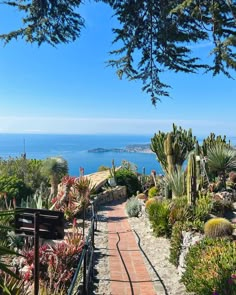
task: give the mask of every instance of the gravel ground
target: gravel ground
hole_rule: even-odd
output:
[[[93,289],[90,294],[103,295],[112,295],[110,292],[110,288],[109,265],[109,258],[108,239],[107,230],[108,232],[107,225],[107,213],[106,208],[104,205],[102,208],[101,206],[97,215],[98,217],[97,230],[95,236],[95,257],[94,278]]]
[[[140,243],[141,247],[148,258],[148,260],[145,257],[144,258],[145,263],[150,275],[150,276],[154,283],[154,285],[158,295],[185,295],[190,294],[185,291],[185,286],[179,282],[180,278],[178,274],[177,270],[169,261],[170,243],[168,239],[162,238],[157,238],[152,235],[152,231],[150,227],[149,223],[146,217],[144,216],[137,218],[129,218],[129,222],[133,231],[137,233],[137,234],[140,239]],[[152,265],[152,267],[148,261],[149,260]],[[138,242],[137,235],[136,237]]]
[[[184,285],[179,282],[180,278],[176,269],[169,261],[169,251],[170,245],[169,240],[162,238],[155,238],[152,234],[147,218],[144,215],[138,218],[129,218],[130,224],[138,241],[139,236],[141,247],[152,264],[152,268],[145,257],[144,258],[147,268],[154,283],[154,285],[158,295],[187,295]],[[109,278],[109,264],[108,247],[107,226],[106,205],[99,209],[98,220],[98,230],[95,237],[95,245],[96,249],[95,254],[95,273],[94,271],[95,278],[93,286],[92,294],[101,295],[113,295],[110,293]]]

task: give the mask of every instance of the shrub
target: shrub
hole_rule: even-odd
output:
[[[166,200],[164,201],[158,201],[151,204],[148,208],[149,219],[151,223],[153,229],[153,233],[157,236],[170,236],[171,228],[169,221],[170,205],[170,203]]]
[[[224,218],[212,218],[206,222],[204,228],[204,232],[207,237],[215,238],[218,237],[231,236],[233,231],[233,227],[231,223],[231,222]]]
[[[209,216],[212,210],[213,206],[212,198],[209,195],[205,196],[201,196],[201,195],[197,198],[196,202],[196,206],[194,208],[194,218],[205,222],[208,218],[209,220]]]
[[[154,186],[150,188],[148,192],[148,198],[152,198],[156,196],[157,196],[158,192],[158,191],[157,187]]]
[[[234,280],[236,268],[236,244],[228,239],[219,239],[221,238],[213,239],[206,238],[191,247],[186,257],[186,268],[181,280],[185,285],[188,292],[194,292],[194,294],[203,295],[214,295],[212,294],[224,295],[228,294],[232,295],[236,294],[236,285]]]
[[[169,257],[170,262],[176,266],[176,267],[178,266],[179,258],[181,251],[181,246],[183,238],[182,234],[183,224],[182,222],[177,222],[173,225],[172,230],[172,231],[170,243],[170,259]]]
[[[16,203],[19,206],[21,202],[21,199],[26,199],[27,197],[28,196],[32,194],[32,190],[28,187],[26,185],[23,180],[15,176],[6,176],[2,175],[4,176],[0,176],[0,192],[6,193],[8,203],[12,201],[15,197]]]
[[[107,171],[110,169],[108,166],[101,165],[100,167],[99,165],[98,172]]]
[[[171,204],[169,217],[169,221],[172,225],[177,221],[183,221],[181,222],[187,221],[190,217],[190,212],[186,197],[181,197],[173,199]]]
[[[126,210],[129,217],[138,217],[139,214],[141,210],[141,205],[139,201],[134,197],[133,197],[128,200],[127,201],[126,206]]]
[[[137,191],[141,191],[141,185],[136,174],[133,172],[129,170],[123,168],[116,171],[115,176],[117,184],[118,185],[123,185],[127,187],[127,196],[130,197],[133,195],[137,195],[136,194]]]

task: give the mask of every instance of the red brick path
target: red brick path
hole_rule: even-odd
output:
[[[125,211],[125,203],[110,206],[110,210],[108,212],[108,236],[109,258],[110,269],[111,291],[111,295],[156,295],[153,285],[144,263],[144,259],[138,246],[133,232],[131,230]],[[128,276],[117,249],[116,245],[119,240],[120,236],[120,241],[118,245],[132,282],[133,294],[131,290]]]

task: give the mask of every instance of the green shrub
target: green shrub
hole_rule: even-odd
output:
[[[153,233],[157,236],[165,236],[169,237],[170,235],[171,230],[171,226],[169,222],[170,205],[169,201],[164,200],[166,201],[158,201],[153,203],[148,207],[148,211],[149,219],[151,223],[153,229]]]
[[[170,208],[169,221],[171,225],[175,224],[175,222],[179,221],[184,222],[190,219],[191,218],[190,214],[191,212],[189,208],[189,206],[187,202],[187,197],[179,197],[172,200]]]
[[[158,190],[156,186],[154,186],[150,188],[148,192],[148,198],[152,198],[156,196],[157,196],[158,192]]]
[[[107,171],[111,168],[110,167],[102,165],[98,167],[98,172]]]
[[[231,222],[224,218],[212,218],[205,223],[204,230],[205,235],[208,237],[214,238],[219,237],[231,236],[233,231],[233,226],[231,223]]]
[[[228,239],[211,239],[207,238],[191,247],[186,257],[186,268],[181,280],[185,285],[188,292],[193,292],[198,295],[211,295],[215,294],[222,295],[236,295],[236,289],[235,275],[236,271],[236,243],[231,241]]]
[[[196,220],[192,220],[186,221],[183,225],[183,230],[188,231],[193,231],[197,232],[204,233],[204,225],[205,225],[204,221],[198,220],[200,219],[194,219]]]
[[[169,261],[177,267],[178,266],[179,258],[181,251],[181,246],[183,238],[182,234],[183,224],[182,222],[177,222],[173,225],[172,230],[172,231],[170,243],[170,256]]]
[[[26,185],[23,180],[15,176],[0,176],[0,192],[2,193],[6,193],[8,205],[15,197],[16,201],[16,203],[19,207],[21,200],[21,199],[25,199],[32,194],[32,190],[28,187]]]
[[[123,168],[116,171],[115,176],[117,185],[123,185],[127,187],[127,196],[130,197],[134,195],[136,195],[137,191],[141,191],[141,185],[136,174],[136,173],[133,172],[129,170]]]
[[[196,202],[196,206],[194,208],[194,218],[204,222],[209,219],[209,216],[212,210],[213,206],[213,204],[211,196],[207,195],[208,196],[201,196],[201,195],[197,198]]]
[[[134,197],[133,197],[128,200],[127,199],[126,207],[126,211],[129,217],[138,217],[139,214],[141,210],[141,205],[139,201],[139,200]]]

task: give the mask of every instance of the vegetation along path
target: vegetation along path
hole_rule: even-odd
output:
[[[95,292],[94,294],[104,295],[110,294],[114,295],[118,294],[131,295],[145,295],[168,294],[162,281],[158,274],[158,273],[153,277],[151,278],[146,266],[151,263],[152,257],[146,255],[139,243],[139,237],[135,229],[132,230],[127,216],[125,210],[125,202],[119,202],[115,201],[103,207],[98,216],[99,220],[98,229],[95,240],[96,252],[96,263],[95,267],[97,271],[96,275]],[[162,292],[158,291],[163,288]]]

